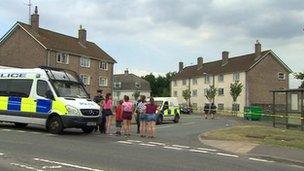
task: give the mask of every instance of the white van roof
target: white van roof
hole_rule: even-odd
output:
[[[46,79],[48,78],[46,73],[43,69],[39,68],[28,69],[10,68],[5,68],[7,69],[0,68],[0,79],[6,79],[8,78],[8,74],[22,75],[22,77],[15,77],[18,78],[26,79],[35,78],[38,74],[39,76],[39,78]]]
[[[154,101],[166,101],[171,102],[176,106],[178,106],[178,101],[176,97],[154,97]]]

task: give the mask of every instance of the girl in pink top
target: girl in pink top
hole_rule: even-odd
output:
[[[131,123],[133,112],[133,103],[129,101],[129,97],[125,95],[124,97],[124,101],[122,105],[123,107],[123,116],[122,114],[123,122],[123,127],[124,133],[126,136],[130,136],[131,128]]]
[[[103,114],[106,118],[106,134],[109,134],[111,127],[111,122],[113,113],[112,112],[112,100],[111,93],[107,93],[106,96],[105,100],[103,102],[102,106],[103,110]]]

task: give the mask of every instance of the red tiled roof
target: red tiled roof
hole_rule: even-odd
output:
[[[34,32],[30,25],[21,22],[17,22],[41,43],[48,49],[59,51],[69,52],[72,53],[87,56],[96,59],[100,60],[104,60],[110,62],[116,63],[116,61],[109,55],[94,43],[89,41],[87,41],[85,46],[79,43],[79,42],[78,38],[73,37],[62,34],[45,29],[41,28],[39,28],[38,33]]]
[[[215,75],[232,73],[234,72],[238,72],[247,71],[251,66],[257,62],[256,58],[255,53],[250,53],[252,54],[248,54],[236,57],[232,57],[228,59],[228,63],[222,66],[222,60],[215,61],[206,63],[204,63],[202,67],[198,69],[196,65],[189,66],[185,67],[182,71],[177,73],[175,77],[172,78],[172,80],[185,79],[190,78],[201,77],[205,74]],[[261,56],[263,56],[267,53],[271,51],[270,50],[266,50],[261,53]]]

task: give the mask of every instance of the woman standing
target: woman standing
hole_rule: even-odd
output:
[[[140,129],[140,135],[141,137],[145,137],[146,135],[146,123],[147,117],[145,109],[146,111],[146,96],[142,95],[140,101],[137,106],[138,113],[139,113]]]
[[[150,103],[146,104],[147,124],[148,122],[147,129],[148,138],[154,138],[155,136],[155,127],[156,115],[156,111],[158,107],[154,102],[154,98],[152,96],[150,99]]]
[[[102,105],[103,109],[103,114],[106,118],[106,134],[109,134],[111,127],[111,122],[113,113],[112,112],[112,100],[111,93],[107,93],[106,96],[106,97]]]
[[[123,122],[123,127],[124,133],[126,136],[130,136],[131,134],[130,135],[131,129],[131,123],[133,112],[133,103],[129,101],[129,97],[125,95],[124,97],[124,101],[122,105],[123,107],[123,116],[122,114]]]

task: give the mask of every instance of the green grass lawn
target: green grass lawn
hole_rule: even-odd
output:
[[[262,144],[266,144],[279,146],[292,147],[302,149],[304,150],[304,131],[293,130],[289,130],[260,125],[240,125],[242,126],[237,126],[208,132],[202,135],[205,139],[223,140],[238,141],[244,141]]]

